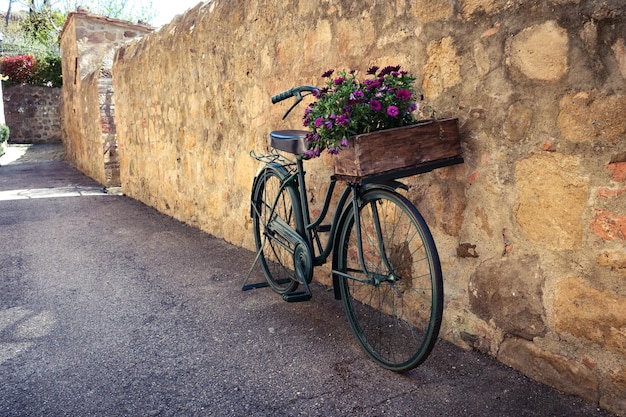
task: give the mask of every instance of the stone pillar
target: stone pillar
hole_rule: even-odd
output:
[[[129,40],[140,37],[152,31],[153,27],[78,11],[69,15],[60,36],[64,84],[62,92],[62,128],[64,145],[68,161],[86,174],[108,187],[116,187],[120,185],[119,165],[117,157],[117,142],[114,112],[114,96],[111,72],[113,57],[117,48]]]

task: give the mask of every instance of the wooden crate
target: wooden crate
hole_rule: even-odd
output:
[[[350,145],[333,157],[335,175],[360,178],[380,174],[389,174],[395,171],[406,171],[410,168],[431,165],[439,160],[444,162],[439,166],[446,166],[445,160],[455,161],[449,164],[462,162],[458,120],[454,119],[432,120],[412,125],[364,134],[352,137]]]

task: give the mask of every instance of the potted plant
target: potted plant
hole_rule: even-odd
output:
[[[334,70],[327,71],[321,76],[327,79],[325,87],[312,93],[317,100],[304,109],[303,125],[309,128],[306,157],[310,158],[319,157],[323,151],[335,155],[334,162],[336,174],[360,177],[385,172],[409,168],[421,164],[457,157],[455,163],[459,163],[460,147],[457,119],[435,120],[433,109],[423,103],[423,97],[415,92],[413,84],[415,79],[409,72],[401,70],[401,66],[389,66],[382,68],[372,67],[366,72],[367,78],[361,81],[357,79],[356,71],[340,71],[334,76]]]

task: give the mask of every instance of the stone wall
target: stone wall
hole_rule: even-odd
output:
[[[83,172],[108,187],[120,186],[116,134],[114,117],[115,109],[112,86],[111,69],[115,50],[125,42],[149,32],[153,29],[148,26],[86,13],[70,13],[60,36],[60,40],[63,59],[62,67],[64,83],[62,94],[63,141],[67,159]]]
[[[9,142],[26,144],[39,143],[52,143],[61,141],[61,126],[59,113],[60,95],[60,89],[27,85],[16,85],[12,86],[5,86],[3,90],[4,113],[7,126],[11,129]]]
[[[117,50],[113,68],[122,189],[127,195],[237,245],[253,248],[249,203],[252,177],[261,166],[247,155],[250,150],[263,151],[270,129],[300,127],[300,114],[282,123],[280,119],[288,104],[270,105],[269,96],[298,84],[321,84],[320,74],[329,68],[353,68],[365,71],[369,66],[400,64],[418,76],[425,98],[443,115],[460,118],[465,164],[408,179],[409,194],[431,227],[440,252],[446,290],[443,337],[463,347],[480,350],[542,382],[580,396],[618,414],[626,415],[626,117],[626,11],[621,0],[559,0],[535,1],[454,0],[373,2],[364,0],[320,1],[253,0],[246,2],[215,0],[199,5],[163,28]],[[314,212],[319,211],[332,160],[327,156],[307,163]],[[327,269],[315,277],[329,284]]]

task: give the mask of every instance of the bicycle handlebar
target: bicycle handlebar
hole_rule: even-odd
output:
[[[280,93],[271,97],[272,104],[275,104],[288,98],[296,96],[296,101],[287,111],[283,117],[283,121],[291,111],[302,101],[303,97],[302,93],[311,92],[318,89],[317,87],[305,85],[295,87]]]
[[[301,92],[310,92],[317,89],[317,87],[305,85],[295,87],[288,90],[282,92],[271,97],[272,104],[275,104],[286,99],[296,96],[298,99],[298,103],[302,98]]]

